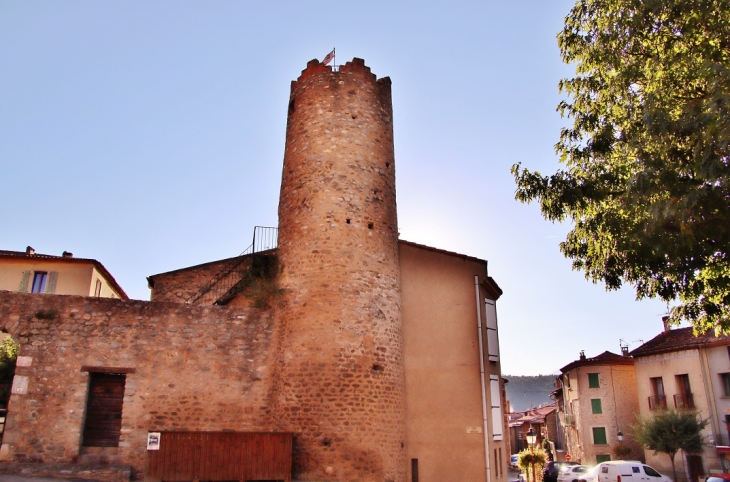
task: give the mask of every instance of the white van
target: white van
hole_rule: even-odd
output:
[[[599,464],[598,469],[598,482],[673,482],[672,479],[659,473],[654,469],[638,461],[610,461]]]

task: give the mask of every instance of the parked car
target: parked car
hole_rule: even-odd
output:
[[[599,464],[598,477],[598,482],[673,482],[671,478],[661,474],[653,468],[638,461],[610,461]]]
[[[597,465],[592,468],[586,472],[582,474],[581,479],[580,477],[579,482],[597,482],[598,478],[598,473],[599,465]]]
[[[512,454],[510,458],[510,467],[517,470],[518,468],[519,470],[518,463],[519,454]]]
[[[730,481],[730,474],[725,473],[727,474],[715,474],[707,476],[705,482],[726,482]]]
[[[580,465],[576,462],[560,462],[550,461],[546,466],[543,471],[543,482],[557,482],[558,473],[562,467]]]
[[[562,467],[559,473],[558,472],[557,482],[579,482],[583,474],[589,471],[591,469],[589,467],[582,465],[567,465]]]

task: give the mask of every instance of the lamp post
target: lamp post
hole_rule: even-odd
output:
[[[624,438],[622,431],[619,430],[617,434],[618,441],[621,443],[623,440],[623,436]]]
[[[537,437],[537,435],[531,426],[526,435],[527,442],[531,452],[534,454],[534,449]],[[531,464],[532,478],[532,482],[536,482],[535,469],[534,460]]]

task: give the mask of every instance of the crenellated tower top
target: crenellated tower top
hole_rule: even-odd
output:
[[[335,69],[322,63],[316,59],[309,61],[306,68],[302,72],[299,78],[291,83],[293,91],[298,82],[303,80],[312,75],[319,73],[346,74],[359,74],[366,78],[370,78],[374,82],[390,85],[391,81],[389,77],[385,77],[377,79],[376,75],[372,73],[370,68],[366,66],[364,60],[359,58],[353,58],[353,60]]]

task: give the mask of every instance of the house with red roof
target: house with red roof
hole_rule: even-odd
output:
[[[707,333],[695,335],[692,328],[670,329],[665,318],[664,332],[632,351],[635,365],[640,414],[644,417],[649,417],[661,410],[696,411],[700,418],[710,420],[703,434],[705,445],[703,452],[698,454],[680,453],[675,460],[678,474],[683,473],[686,480],[697,482],[704,479],[705,475],[721,472],[730,472],[730,440],[730,336]],[[666,454],[655,454],[651,451],[645,451],[647,463],[660,470],[671,474],[671,463]]]
[[[557,402],[559,419],[562,427],[567,453],[565,458],[586,465],[591,465],[610,460],[615,457],[615,449],[622,445],[633,449],[632,459],[642,456],[642,448],[630,437],[629,424],[635,423],[635,414],[638,410],[638,404],[634,361],[624,349],[621,355],[606,351],[594,357],[586,357],[584,352],[580,353],[579,359],[564,366],[556,380],[556,389],[552,394]]]
[[[75,258],[72,253],[64,251],[61,256],[36,253],[32,247],[28,246],[25,251],[0,250],[0,290],[28,293],[71,295],[121,299],[125,301],[129,297],[107,269],[96,259]]]

